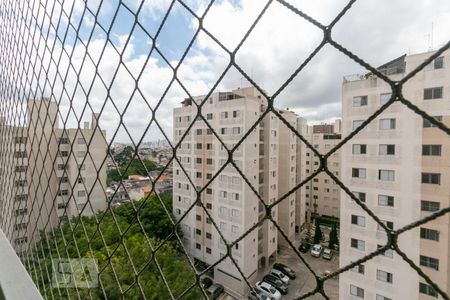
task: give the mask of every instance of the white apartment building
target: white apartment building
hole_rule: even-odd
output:
[[[179,220],[196,200],[196,191],[204,187],[216,174],[227,161],[229,154],[202,119],[196,118],[197,109],[194,104],[203,101],[204,95],[190,99],[185,99],[180,107],[174,109],[174,145],[181,140],[191,122],[195,120],[194,125],[184,138],[176,152],[178,158],[194,185],[190,183],[178,162],[174,162],[173,173],[173,204],[174,214]],[[285,191],[295,182],[295,169],[287,171],[280,169],[280,151],[287,152],[295,162],[295,150],[292,146],[294,139],[290,138],[286,143],[280,141],[280,136],[292,136],[283,131],[280,133],[280,120],[270,112],[246,138],[233,154],[235,163],[262,198],[266,204],[274,203],[280,194],[280,190]],[[233,166],[229,164],[214,179],[201,194],[201,201],[222,233],[227,242],[233,242],[264,217],[265,210],[259,199]],[[262,114],[265,109],[266,101],[255,88],[242,88],[224,93],[214,93],[207,100],[202,108],[202,114],[229,149],[235,146]],[[211,266],[227,253],[225,245],[202,206],[198,203],[180,222],[184,232],[184,242],[191,256]],[[277,228],[270,222],[266,220],[233,246],[232,254],[246,278],[253,284],[256,280],[258,267],[267,264],[269,259],[275,258],[278,242]],[[214,280],[223,284],[228,292],[240,298],[248,292],[248,286],[228,257],[214,268]],[[294,214],[287,213],[289,220],[284,226],[291,233],[291,219],[295,221],[295,203],[291,202],[294,196],[280,203],[292,208]],[[272,217],[278,221],[281,206],[277,206],[272,209]],[[292,180],[284,177],[286,184],[280,187],[280,172],[285,176],[293,176]],[[290,117],[291,112],[285,111],[285,115]]]
[[[385,224],[388,228],[397,229],[428,215],[432,212],[449,206],[450,194],[450,139],[446,134],[400,103],[394,103],[344,146],[341,153],[342,170],[341,179],[357,197],[369,207]],[[382,255],[376,257],[353,269],[340,275],[340,299],[374,299],[378,300],[399,299],[439,299],[436,293],[398,254],[389,249]],[[444,292],[449,293],[450,256],[449,215],[445,215],[400,235],[399,244],[404,253],[419,266]],[[406,83],[402,91],[404,97],[446,125],[450,127],[450,52],[448,50]],[[345,265],[376,250],[379,245],[385,245],[387,240],[386,232],[342,191],[341,199],[340,264]],[[343,136],[347,135],[378,109],[389,99],[391,91],[390,86],[373,75],[368,74],[352,79],[344,79],[342,96]],[[420,64],[434,52],[429,52],[415,55],[403,56],[379,68],[394,80],[399,80]]]
[[[304,214],[303,218],[306,222],[310,222],[316,216],[327,216],[335,218],[340,218],[340,188],[330,176],[324,172],[322,172],[306,183],[299,191],[299,199],[304,210]],[[324,154],[328,152],[341,141],[341,120],[337,119],[334,123],[309,126],[305,125],[301,127],[299,132],[319,153]],[[297,167],[300,173],[301,180],[303,180],[316,171],[320,166],[320,158],[308,147],[299,139],[300,156],[297,162]],[[327,161],[327,167],[335,176],[340,177],[340,149],[331,155]]]
[[[10,120],[1,119],[0,127],[2,147],[0,151],[0,156],[3,162],[0,174],[0,183],[4,188],[4,192],[0,196],[1,209],[7,213],[2,214],[1,225],[17,252],[27,251],[30,242],[40,239],[39,231],[43,229],[50,230],[60,222],[78,214],[89,216],[98,211],[106,209],[106,197],[103,190],[106,186],[106,166],[101,166],[106,154],[107,144],[105,138],[105,132],[95,128],[97,123],[97,115],[93,114],[91,128],[86,121],[83,129],[60,129],[58,123],[59,119],[57,104],[47,99],[27,101],[27,117],[25,126],[12,126]]]

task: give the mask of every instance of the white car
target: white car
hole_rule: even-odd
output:
[[[289,282],[289,278],[282,272],[278,270],[274,269],[272,269],[270,273],[271,274],[272,274],[278,278],[284,283],[287,285]]]
[[[281,293],[271,285],[269,283],[265,282],[258,281],[256,284],[256,287],[264,292],[268,295],[276,300],[280,300],[281,298]]]
[[[311,255],[315,257],[320,257],[322,250],[322,246],[318,244],[317,244],[313,246],[311,250]]]

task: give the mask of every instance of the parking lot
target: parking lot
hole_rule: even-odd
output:
[[[286,265],[295,271],[297,276],[296,280],[290,280],[288,288],[289,290],[288,294],[283,296],[282,299],[293,299],[312,290],[316,287],[316,280],[312,274],[300,260],[293,250],[289,249],[282,249],[278,255],[277,261]],[[339,267],[338,257],[335,252],[331,260],[331,261],[311,256],[309,251],[303,254],[303,256],[317,274],[323,274],[323,272],[327,270],[332,271]],[[339,299],[339,283],[338,279],[331,279],[326,282],[325,287],[326,294],[332,299]],[[262,277],[270,271],[270,267],[268,267],[258,273],[258,279],[262,279]],[[319,293],[307,299],[324,299]]]

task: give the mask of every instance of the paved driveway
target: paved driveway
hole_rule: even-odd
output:
[[[289,293],[281,298],[284,299],[293,299],[313,290],[316,286],[316,281],[314,277],[311,273],[291,249],[282,249],[278,255],[277,261],[286,265],[293,269],[296,273],[298,277],[294,280],[291,280],[289,284]],[[321,274],[325,271],[328,270],[332,271],[338,268],[339,264],[337,255],[333,255],[331,262],[322,258],[313,258],[309,252],[302,255],[316,272],[317,274]],[[339,293],[338,289],[339,285],[338,279],[330,279],[326,281],[325,288],[326,294],[332,299],[339,299]],[[271,269],[267,267],[264,271],[260,271],[257,278],[260,279]],[[325,299],[319,293],[307,299]]]

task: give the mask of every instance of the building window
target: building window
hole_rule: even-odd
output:
[[[350,285],[350,294],[357,297],[362,298],[364,298],[364,289],[361,288],[353,285]]]
[[[352,224],[364,227],[365,225],[365,218],[364,216],[352,215],[351,216],[351,224]]]
[[[380,105],[383,105],[388,102],[391,97],[392,94],[390,93],[384,93],[380,94]]]
[[[239,231],[239,227],[235,225],[232,225],[231,230],[233,233],[238,233]]]
[[[440,178],[441,174],[439,173],[422,173],[421,180],[422,183],[427,184],[433,184],[440,185]]]
[[[383,221],[382,219],[382,223],[384,223],[386,227],[390,230],[393,230],[394,228],[394,223],[391,221]],[[384,229],[381,225],[377,223],[377,230],[381,231],[385,230]]]
[[[431,286],[425,283],[420,282],[419,285],[419,291],[420,293],[428,295],[433,297],[438,298],[438,294],[436,290]]]
[[[366,178],[366,169],[364,168],[352,168],[352,177],[355,178]]]
[[[209,158],[207,158],[206,163],[208,165],[212,165],[213,163],[213,159]]]
[[[239,118],[240,114],[240,111],[233,111],[233,118]]]
[[[203,163],[202,162],[202,158],[198,158],[197,156],[196,161],[196,163],[199,164]]]
[[[438,241],[439,241],[439,231],[433,229],[423,228],[421,226],[420,231],[420,238],[429,240]]]
[[[195,229],[196,236],[197,235],[201,235],[201,230],[199,229]]]
[[[22,194],[20,195],[15,195],[15,201],[27,201],[28,197],[28,195],[26,194]]]
[[[383,195],[378,195],[378,205],[381,206],[386,206],[393,207],[394,205],[394,198],[393,196]]]
[[[352,193],[354,194],[356,198],[357,198],[362,202],[366,202],[366,193],[362,192],[358,192],[354,191]]]
[[[212,238],[212,234],[208,232],[206,232],[206,238],[211,240]]]
[[[421,211],[425,211],[430,212],[438,211],[440,208],[440,203],[438,202],[433,201],[421,200]]]
[[[422,155],[425,156],[441,156],[441,145],[422,145]]]
[[[27,186],[27,180],[16,180],[15,182],[15,186],[18,187],[23,187]]]
[[[365,241],[352,238],[351,239],[351,247],[363,251],[365,250]]]
[[[379,147],[379,155],[395,155],[395,144],[380,144]]]
[[[423,128],[429,128],[436,127],[435,125],[431,123],[428,119],[423,119]],[[441,122],[442,122],[442,116],[434,116],[433,118],[438,121]]]
[[[394,254],[394,251],[392,249],[388,249],[383,253],[382,254],[382,255],[389,258],[393,258]],[[384,247],[383,245],[377,245],[377,247],[378,249]]]
[[[380,119],[379,122],[379,129],[382,130],[395,129],[396,127],[396,119],[394,118],[390,118],[388,119]]]
[[[17,223],[19,224],[14,224],[14,229],[17,231],[19,231],[27,228],[27,223]]]
[[[227,230],[227,224],[224,222],[220,222],[219,227],[221,230]]]
[[[376,300],[392,300],[392,299],[378,294],[376,296]]]
[[[426,256],[420,255],[420,265],[426,267],[433,268],[431,269],[439,270],[439,261],[438,259]]]
[[[388,283],[392,283],[393,281],[393,277],[392,273],[387,272],[382,270],[378,270],[377,268],[377,271],[376,276],[377,280]]]
[[[365,274],[365,266],[361,264],[359,265],[354,266],[351,270],[354,272],[361,274]]]
[[[196,221],[201,221],[201,216],[200,215],[196,215]]]
[[[82,190],[80,191],[78,191],[77,195],[78,193],[78,197],[82,197],[86,196],[86,191]]]
[[[378,179],[382,181],[394,181],[395,179],[395,171],[391,170],[379,170],[378,173]]]
[[[424,100],[437,99],[439,99],[443,97],[443,87],[434,87],[432,88],[428,88],[424,89]]]
[[[223,119],[227,119],[228,117],[228,112],[224,111],[226,112],[221,112],[220,114],[220,118]]]
[[[26,151],[19,151],[15,152],[15,158],[27,158],[27,154]]]
[[[213,118],[213,113],[207,113],[206,118],[207,116],[207,120],[212,120]]]
[[[208,209],[212,209],[212,204],[210,203],[206,203],[206,208]]]
[[[208,135],[212,135],[213,133],[211,129],[209,128],[206,129],[206,134]]]
[[[207,145],[206,149],[207,147],[207,150],[213,150],[213,144],[211,143],[207,143],[206,147]]]
[[[18,144],[25,144],[27,140],[27,138],[25,137],[20,136],[16,136],[15,139],[15,143]]]
[[[202,135],[202,129],[196,129],[196,135]]]
[[[200,172],[196,172],[196,178],[202,178],[202,173]]]
[[[434,60],[433,65],[434,69],[440,69],[444,68],[444,56],[439,56],[441,57],[438,57]]]
[[[15,244],[17,245],[25,243],[27,243],[28,239],[27,237],[19,237],[21,238],[16,238],[15,240]]]
[[[15,168],[15,172],[26,172],[27,170],[27,166],[22,165],[20,166],[16,166]]]
[[[201,245],[198,243],[196,243],[196,249],[200,250],[201,249]]]
[[[365,120],[354,120],[352,124],[352,129],[354,130],[360,126],[364,121]]]
[[[367,145],[365,144],[353,144],[352,147],[352,154],[366,154],[367,152]]]
[[[19,209],[21,208],[15,210],[15,216],[19,216],[27,214],[28,211],[27,208],[25,208]]]
[[[206,252],[207,254],[211,254],[211,249],[207,247],[206,248]]]
[[[368,102],[368,96],[366,95],[362,96],[357,96],[353,97],[353,107],[366,106],[367,106]]]
[[[80,138],[78,138],[77,141],[78,144],[86,144],[86,140],[82,137]]]
[[[202,148],[202,143],[196,143],[196,148],[197,150],[201,150]]]

